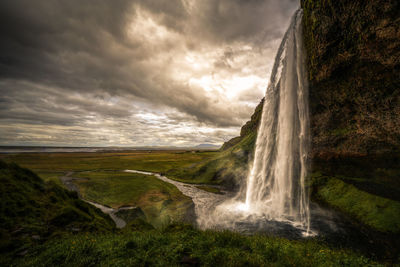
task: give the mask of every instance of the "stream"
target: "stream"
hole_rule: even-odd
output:
[[[136,208],[134,207],[124,207],[117,209],[102,205],[98,203],[87,200],[83,198],[79,191],[79,190],[78,186],[72,181],[79,180],[83,180],[86,178],[81,178],[73,177],[71,176],[75,173],[73,172],[69,172],[63,176],[59,178],[64,185],[65,185],[68,190],[73,191],[77,193],[79,198],[87,203],[88,203],[98,208],[104,213],[109,215],[116,225],[117,228],[122,228],[126,226],[126,222],[122,219],[117,216],[116,213],[121,210],[130,209]]]
[[[154,176],[159,179],[163,181],[171,184],[175,186],[185,195],[191,198],[193,202],[195,207],[196,223],[199,228],[203,229],[207,228],[207,220],[204,220],[208,212],[214,210],[216,206],[223,202],[227,199],[234,197],[234,194],[223,190],[223,194],[218,194],[205,191],[196,187],[201,185],[199,184],[189,184],[177,181],[170,179],[165,176],[156,173],[134,170],[125,170],[124,172],[141,174]]]
[[[261,232],[291,238],[304,238],[305,234],[304,230],[288,221],[277,221],[268,219],[262,214],[247,213],[239,209],[235,198],[235,194],[231,192],[221,191],[225,194],[217,194],[205,191],[198,188],[199,184],[189,184],[173,180],[157,173],[134,170],[124,170],[124,172],[151,175],[163,181],[174,185],[185,195],[191,198],[195,206],[196,224],[199,229],[227,229],[246,234],[250,234],[256,232]],[[338,215],[333,212],[323,209],[314,203],[310,203],[311,221],[311,227],[312,231],[305,236],[313,236],[321,234],[328,236],[333,236],[340,232],[344,233],[344,223]]]
[[[195,223],[198,228],[203,229],[217,229],[215,230],[227,229],[246,234],[250,234],[256,232],[266,233],[293,239],[299,239],[308,236],[322,235],[328,238],[335,237],[347,236],[355,229],[348,229],[347,222],[340,217],[335,212],[326,210],[314,203],[310,203],[311,223],[311,234],[304,235],[304,230],[288,221],[277,221],[266,218],[263,214],[247,213],[239,208],[235,199],[235,194],[231,192],[223,191],[223,194],[217,194],[205,191],[198,188],[199,184],[189,184],[173,180],[157,173],[135,170],[125,170],[122,172],[150,175],[175,186],[185,195],[191,198],[194,204],[195,214]],[[74,172],[70,172],[59,178],[62,182],[69,190],[77,192],[79,197],[86,202],[98,208],[103,212],[110,215],[118,228],[125,228],[126,222],[115,214],[122,209],[132,209],[136,207],[124,207],[117,209],[109,207],[90,201],[84,199],[79,192],[79,188],[74,184],[73,180],[81,180],[86,178],[81,178],[73,177]]]

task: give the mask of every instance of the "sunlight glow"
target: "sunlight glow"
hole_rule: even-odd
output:
[[[240,94],[248,90],[255,88],[262,92],[265,86],[265,82],[262,78],[255,75],[243,76],[234,76],[227,78],[217,77],[210,75],[206,75],[199,78],[190,78],[188,83],[192,86],[194,85],[203,88],[207,92],[220,93],[224,95],[231,100],[240,96]]]
[[[239,203],[236,208],[238,209],[236,210],[243,211],[248,211],[249,209],[249,205],[245,203]]]
[[[171,39],[174,35],[174,33],[168,30],[165,26],[158,23],[148,14],[144,10],[137,8],[136,15],[130,24],[128,28],[128,33],[133,39],[141,37],[141,42],[144,42],[157,44],[162,41],[166,39]]]

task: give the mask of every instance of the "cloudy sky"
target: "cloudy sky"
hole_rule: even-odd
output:
[[[0,8],[0,145],[112,146],[176,145],[189,146],[204,143],[219,144],[239,134],[240,126],[248,120],[258,102],[263,97],[277,48],[291,17],[298,5],[298,0],[75,0],[1,0]]]

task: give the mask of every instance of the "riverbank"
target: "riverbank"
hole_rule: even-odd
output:
[[[98,154],[76,153],[72,159],[70,154],[41,154],[7,155],[6,160],[17,160],[25,165],[33,166],[40,176],[47,180],[61,185],[59,177],[70,171],[80,174],[72,176],[81,179],[75,181],[87,200],[116,209],[126,206],[139,207],[138,203],[147,205],[147,209],[142,210],[145,215],[141,218],[146,222],[152,221],[151,225],[160,229],[174,221],[178,221],[185,217],[189,221],[195,217],[196,207],[192,204],[192,200],[182,194],[175,185],[170,184],[163,190],[143,195],[143,192],[153,188],[141,186],[143,181],[156,185],[155,189],[164,187],[163,182],[156,177],[135,173],[123,173],[123,170],[131,168],[114,169],[110,167],[114,162],[116,167],[135,166],[134,161],[153,163],[155,167],[167,165],[171,166],[177,159],[175,153],[168,154],[164,153],[150,156],[144,153],[145,159],[141,159],[137,154],[131,155],[113,153],[109,154]],[[362,225],[338,209],[331,213],[331,206],[322,201],[318,201],[322,208],[315,204],[311,205],[311,228],[326,234],[319,234],[317,238],[337,248],[345,248],[362,252],[366,255],[374,254],[374,257],[396,260],[396,244],[388,241],[397,239],[395,235],[383,234]],[[206,203],[201,221],[195,223],[202,229],[229,229],[247,234],[255,232],[272,235],[280,235],[293,239],[302,239],[301,233],[288,224],[269,225],[255,219],[250,224],[236,216],[229,218],[230,224],[218,217],[213,216],[214,207],[227,198],[231,198],[233,193],[227,192],[223,195],[218,195],[199,189],[197,183],[183,184],[183,188],[188,188],[205,196],[203,202]],[[345,168],[351,170],[349,163],[336,165],[332,167],[324,167],[325,172],[333,169],[338,172]],[[232,157],[237,157],[241,155],[235,147],[233,151],[224,151]],[[188,204],[178,205],[172,204],[174,195],[179,197],[175,201]],[[177,218],[177,220],[161,219],[156,219],[161,214],[166,218]],[[177,154],[180,159],[193,154]],[[208,195],[212,197],[215,201],[209,201]],[[182,166],[190,162],[183,160]],[[195,166],[191,158],[191,168]],[[182,217],[173,217],[178,213]],[[204,157],[197,164],[204,162]],[[95,168],[89,168],[92,163]],[[275,229],[273,232],[265,229]],[[159,164],[157,159],[164,162]],[[223,155],[214,153],[213,155]],[[101,167],[99,163],[104,163]],[[177,182],[175,177],[171,177]]]
[[[317,265],[318,262],[326,262],[334,266],[345,264],[361,265],[376,264],[367,257],[378,259],[379,255],[373,256],[367,253],[361,257],[356,247],[343,246],[341,242],[330,242],[320,236],[312,238],[298,238],[298,240],[272,237],[281,233],[261,232],[245,235],[224,230],[224,231],[199,230],[180,224],[172,226],[165,225],[156,230],[148,225],[134,222],[121,230],[93,230],[87,223],[90,217],[75,217],[74,213],[65,214],[64,209],[60,207],[61,215],[57,217],[66,225],[62,232],[56,232],[46,236],[39,234],[41,240],[36,240],[37,236],[33,231],[28,237],[32,237],[32,243],[15,243],[16,237],[4,239],[15,247],[1,258],[0,263],[11,263],[23,266],[35,264],[44,265],[67,265],[82,264],[87,260],[93,262],[108,262],[110,266],[129,264],[137,260],[142,260],[149,263],[160,262],[169,265],[183,264],[182,262],[194,262],[200,264],[217,264],[222,265],[230,263],[247,264],[259,264],[263,261],[278,264],[287,264],[294,263],[299,266]],[[80,201],[80,209],[93,210],[91,206],[77,199],[73,202]],[[22,185],[13,191],[22,193],[28,197],[31,195],[20,191],[27,187]],[[354,235],[339,233],[338,238],[354,238]],[[13,234],[21,237],[26,233],[26,229],[19,234]],[[204,193],[208,193],[193,186],[194,190]],[[29,249],[23,247],[19,248],[23,244],[30,244]],[[327,214],[316,214],[317,219]],[[183,188],[187,189],[192,187],[182,184]],[[11,224],[18,228],[18,223],[11,222]],[[23,252],[25,256],[14,256]],[[16,229],[8,230],[8,232],[13,233]],[[243,227],[247,227],[239,222],[237,224]],[[218,197],[227,196],[212,194]],[[161,259],[156,255],[164,255]],[[47,204],[43,202],[38,206]],[[147,175],[147,179],[152,177]],[[57,187],[54,183],[50,183]],[[221,262],[224,258],[225,262]]]

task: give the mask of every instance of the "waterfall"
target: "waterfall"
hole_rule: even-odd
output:
[[[305,186],[305,179],[307,172],[307,163],[309,148],[309,134],[308,86],[305,68],[305,59],[303,46],[302,25],[302,10],[298,10],[295,14],[278,50],[265,97],[261,121],[259,126],[254,157],[247,180],[245,209],[249,211],[261,212],[271,220],[284,220],[292,222],[308,230],[310,221],[308,197]]]

